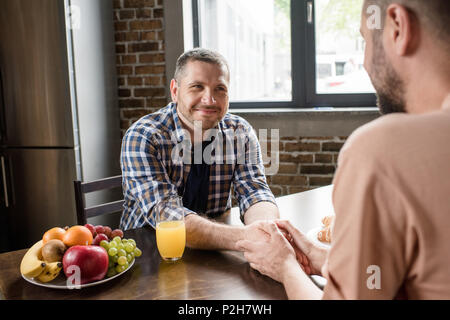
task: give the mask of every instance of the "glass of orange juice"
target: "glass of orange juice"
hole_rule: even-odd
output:
[[[176,196],[165,199],[157,204],[154,207],[156,227],[156,238],[158,250],[162,258],[167,261],[176,261],[180,259],[184,252],[186,241],[186,233],[184,219],[183,205],[181,197],[174,197]]]

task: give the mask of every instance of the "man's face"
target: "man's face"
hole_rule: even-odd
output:
[[[201,121],[203,130],[211,129],[217,125],[220,120],[224,117],[228,110],[229,104],[228,87],[229,89],[229,77],[227,67],[200,61],[189,61],[186,65],[178,81],[172,79],[171,88],[172,100],[177,103],[177,112],[181,113],[180,118],[189,126],[193,128],[194,121]]]
[[[366,23],[367,19],[366,15],[363,11],[361,23],[361,33],[366,42],[365,53],[364,66],[370,77],[377,94],[377,104],[382,114],[387,114],[397,112],[406,112],[404,100],[404,84],[388,59],[385,52],[383,44],[382,30],[369,30]]]

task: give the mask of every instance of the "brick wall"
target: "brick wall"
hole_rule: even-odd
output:
[[[279,144],[279,168],[276,174],[267,177],[269,185],[275,196],[280,196],[310,190],[322,186],[331,184],[335,173],[339,152],[345,142],[347,137],[281,137]],[[267,147],[269,159],[271,155],[271,147],[269,142]],[[266,163],[266,167],[270,167],[270,163]]]
[[[120,124],[122,136],[134,121],[147,114],[153,112],[166,105],[169,100],[165,92],[165,79],[164,34],[163,0],[114,0],[114,12],[118,83],[119,87],[119,103],[121,120]],[[279,145],[279,170],[277,174],[268,177],[269,184],[274,194],[278,196],[299,192],[330,184],[335,171],[338,153],[347,137],[281,137]]]
[[[155,111],[167,104],[167,99],[165,89],[166,77],[165,79],[164,32],[163,5],[162,0],[114,0],[115,39],[116,43],[119,106],[120,110],[122,136],[134,121],[147,114]]]

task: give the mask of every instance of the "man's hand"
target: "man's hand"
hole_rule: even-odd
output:
[[[249,262],[251,267],[279,282],[283,282],[284,276],[289,268],[298,268],[298,264],[296,258],[296,254],[292,246],[281,232],[273,221],[260,221],[248,226],[254,230],[259,229],[257,237],[252,236],[253,240],[246,239],[237,242],[236,246],[237,250],[244,251],[244,256]]]
[[[275,222],[278,227],[287,234],[288,234],[287,238],[293,247],[296,254],[297,260],[299,262],[306,274],[311,275],[321,275],[321,269],[325,262],[328,251],[328,248],[323,248],[318,246],[312,242],[300,231],[293,226],[289,221],[285,220],[277,220]]]

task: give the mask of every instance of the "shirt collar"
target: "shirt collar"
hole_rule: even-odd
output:
[[[187,130],[183,128],[182,124],[177,112],[177,104],[171,101],[170,106],[174,123],[175,127],[175,132],[176,138],[178,142],[181,142],[187,139],[189,140],[191,138],[188,136],[188,132]],[[224,127],[223,118],[214,129],[217,129],[219,134],[223,134],[223,129]]]

